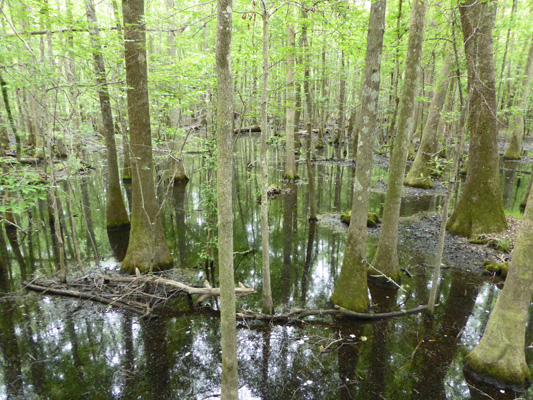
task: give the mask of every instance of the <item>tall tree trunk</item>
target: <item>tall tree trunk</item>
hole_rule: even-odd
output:
[[[461,3],[460,10],[468,74],[468,86],[474,88],[469,107],[470,142],[468,175],[461,196],[447,225],[448,231],[461,236],[470,236],[474,234],[498,232],[507,229],[500,190],[497,132],[498,124],[497,116],[492,31],[494,24],[494,14],[490,8],[496,7],[496,2],[469,0]]]
[[[122,263],[122,272],[134,273],[137,268],[144,273],[156,270],[172,267],[173,262],[162,227],[159,212],[159,206],[156,196],[153,169],[151,133],[147,73],[146,40],[146,27],[144,19],[144,0],[123,0],[124,41],[125,51],[128,112],[131,142],[130,146],[132,166],[132,195],[130,239],[126,256]]]
[[[312,103],[310,83],[310,63],[311,65],[310,56],[310,49],[307,32],[307,12],[304,7],[301,10],[302,19],[301,40],[301,46],[303,51],[304,73],[304,80],[303,84],[304,92],[305,112],[304,117],[307,134],[306,141],[306,152],[307,161],[310,161],[314,154],[312,130]]]
[[[530,45],[525,68],[522,79],[522,86],[516,106],[520,112],[515,117],[511,126],[512,134],[511,140],[508,147],[505,152],[503,157],[507,159],[521,159],[521,148],[524,131],[524,115],[527,111],[527,107],[533,78],[533,40],[532,38]]]
[[[267,143],[269,134],[268,117],[268,86],[269,64],[269,53],[268,49],[269,43],[269,13],[266,4],[266,0],[261,0],[262,9],[263,31],[262,49],[263,49],[263,76],[261,99],[261,136],[260,153],[261,175],[261,224],[262,246],[262,266],[263,280],[262,303],[263,312],[272,314],[273,308],[272,294],[270,280],[270,261],[269,254],[270,250],[269,241],[268,209],[268,196],[267,192],[268,184]],[[294,150],[292,155],[294,163]]]
[[[338,131],[335,140],[336,145],[337,143],[336,154],[336,158],[340,159],[342,155],[342,148],[344,143],[345,127],[345,106],[346,88],[345,65],[345,58],[344,51],[341,51],[341,67],[340,72],[339,95],[339,114]]]
[[[123,156],[122,178],[123,182],[131,182],[131,175],[132,173],[131,168],[129,144],[129,136],[128,129],[123,112],[126,108],[124,104],[124,96],[118,96],[118,110],[117,115],[122,134]],[[116,0],[112,0],[113,13],[115,20],[115,24],[120,42],[123,43],[123,35],[122,24],[120,18],[120,12]],[[117,63],[117,68],[122,72],[123,62]],[[120,90],[121,94],[125,94],[125,90],[122,87]],[[131,204],[129,204],[130,210],[131,208]]]
[[[367,215],[369,203],[370,182],[372,165],[372,151],[378,127],[377,120],[380,81],[381,61],[385,23],[386,0],[376,0],[371,5],[365,61],[362,96],[361,100],[362,108],[360,112],[361,118],[361,126],[358,144],[358,157],[356,165],[355,179],[353,185],[352,211],[343,263],[331,300],[335,304],[354,311],[365,311],[369,305],[367,278],[366,242],[367,234]]]
[[[94,66],[98,88],[99,99],[104,131],[107,154],[107,162],[106,219],[108,229],[120,229],[125,227],[129,227],[129,218],[126,209],[120,185],[119,171],[115,139],[114,125],[109,93],[106,80],[106,70],[103,56],[99,50],[101,46],[99,42],[100,41],[98,24],[96,16],[94,0],[86,0],[86,11],[93,52]]]
[[[232,0],[217,0],[217,9],[216,66],[218,81],[217,122],[218,153],[217,158],[218,165],[217,176],[218,239],[220,294],[222,366],[222,399],[229,400],[238,399],[238,376],[234,278],[233,265],[233,244],[232,173],[233,155],[232,151],[233,91],[233,83],[231,57],[232,5]]]
[[[295,81],[294,77],[295,59],[295,32],[293,22],[289,21],[287,28],[287,46],[289,50],[287,54],[287,63],[286,84],[287,88],[286,115],[286,160],[284,178],[291,180],[295,180],[299,178],[296,172],[295,155],[295,132],[296,128],[295,123]],[[288,17],[292,20],[293,16],[292,7],[289,5]]]
[[[420,71],[420,62],[424,32],[426,7],[426,1],[414,1],[412,10],[410,23],[408,44],[403,91],[400,102],[398,121],[398,131],[394,143],[394,147],[391,157],[388,178],[388,187],[385,202],[383,220],[377,250],[373,262],[373,267],[380,273],[395,281],[400,281],[400,273],[398,255],[398,230],[403,184],[409,140],[414,124],[414,117],[415,97]]]
[[[324,138],[326,126],[326,118],[327,114],[326,109],[326,49],[327,42],[324,38],[324,41],[321,58],[321,77],[320,82],[321,88],[320,101],[318,102],[320,107],[320,123],[317,142],[316,149],[324,149]]]
[[[7,89],[7,82],[4,80],[2,75],[0,73],[0,83],[3,99],[4,105],[7,115],[11,129],[15,138],[16,146],[16,154],[17,160],[21,161],[20,160],[22,156],[22,147],[21,138],[19,133],[16,127],[12,113],[9,101],[9,97]]]
[[[424,188],[433,188],[433,183],[431,177],[431,171],[432,161],[437,151],[438,129],[440,118],[445,101],[447,91],[449,84],[451,58],[445,60],[441,73],[441,82],[435,89],[429,111],[429,113],[425,128],[422,135],[422,140],[416,156],[415,160],[404,181],[405,185],[410,186]]]
[[[310,84],[310,49],[307,32],[307,19],[308,15],[306,10],[302,7],[301,11],[302,15],[302,29],[301,34],[302,44],[304,51],[304,90],[306,114],[305,112],[306,129],[307,133],[306,138],[306,167],[308,178],[309,200],[309,221],[315,221],[317,220],[315,200],[314,176],[311,163],[311,159],[314,158],[313,136],[312,129],[312,102]]]

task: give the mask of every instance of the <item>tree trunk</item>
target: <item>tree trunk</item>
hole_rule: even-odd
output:
[[[308,183],[309,197],[308,201],[309,205],[309,221],[316,221],[317,219],[315,201],[314,175],[312,169],[311,160],[314,156],[312,124],[312,102],[310,84],[310,49],[307,32],[307,21],[308,15],[306,10],[302,7],[301,11],[302,17],[302,27],[301,34],[302,44],[304,51],[304,85],[305,105],[306,111],[305,115],[306,127],[306,167],[308,178]]]
[[[86,8],[87,18],[93,51],[94,66],[98,88],[98,92],[102,116],[105,139],[107,154],[107,187],[106,194],[107,198],[106,209],[106,219],[108,229],[121,229],[129,226],[129,218],[125,206],[120,185],[119,171],[115,139],[114,125],[110,100],[106,79],[106,70],[103,55],[99,52],[100,44],[99,30],[96,16],[94,0],[86,0]]]
[[[319,103],[320,109],[320,123],[317,142],[316,149],[324,149],[324,138],[326,127],[326,114],[327,116],[326,107],[326,45],[327,43],[325,39],[324,41],[321,58],[321,73],[322,75],[320,79],[321,91],[320,99]]]
[[[310,161],[314,154],[312,124],[312,103],[310,83],[310,49],[307,32],[307,12],[303,7],[301,10],[302,19],[301,40],[301,46],[303,51],[304,73],[304,80],[303,85],[304,91],[305,113],[305,123],[307,136],[306,139],[306,153],[307,161]]]
[[[345,65],[345,60],[344,51],[341,51],[341,64],[339,90],[339,114],[338,131],[334,142],[337,146],[336,151],[336,158],[341,160],[342,152],[342,148],[344,143],[345,125],[345,106],[346,88]]]
[[[233,264],[233,222],[232,199],[232,170],[233,158],[232,149],[233,131],[232,127],[233,115],[233,83],[231,59],[232,0],[217,0],[217,9],[216,66],[218,81],[217,122],[218,153],[217,158],[218,165],[217,176],[218,234],[218,241],[220,294],[222,365],[222,399],[229,400],[238,399],[238,374],[234,279]]]
[[[173,261],[164,234],[160,219],[154,184],[149,104],[148,91],[145,24],[144,19],[144,0],[123,0],[124,39],[125,49],[128,113],[130,132],[130,147],[132,166],[132,195],[130,239],[126,256],[122,263],[122,271],[134,274],[137,267],[143,273],[172,267]]]
[[[437,152],[438,129],[440,118],[446,97],[447,90],[449,85],[449,76],[451,59],[447,58],[441,71],[441,83],[436,88],[432,100],[426,125],[422,135],[422,140],[414,162],[405,179],[404,185],[422,188],[433,188],[433,183],[431,177],[431,173],[432,161]]]
[[[398,228],[404,176],[409,140],[414,124],[414,118],[415,98],[420,68],[420,62],[424,32],[426,5],[426,1],[416,1],[413,5],[410,23],[403,92],[400,101],[398,121],[398,129],[391,157],[388,178],[388,186],[384,208],[383,220],[377,250],[373,262],[373,267],[380,273],[395,281],[400,281],[400,273],[398,257]]]
[[[262,264],[263,280],[262,303],[263,312],[272,313],[273,305],[270,278],[270,261],[269,254],[270,250],[269,241],[268,209],[268,196],[267,192],[268,184],[267,142],[269,132],[268,125],[268,85],[269,63],[269,13],[265,3],[266,0],[262,0],[263,39],[262,43],[263,55],[263,77],[261,99],[261,124],[262,128],[261,133],[260,156],[261,170],[261,224],[262,246]],[[294,150],[292,156],[294,164]]]
[[[507,228],[500,191],[497,133],[498,123],[497,116],[492,31],[494,24],[494,15],[489,8],[496,7],[495,2],[467,0],[460,5],[462,27],[467,61],[468,79],[468,86],[474,88],[469,107],[470,142],[468,175],[460,199],[446,227],[452,233],[463,236],[485,233],[500,232]]]
[[[504,287],[497,300],[480,343],[466,358],[467,367],[477,373],[479,378],[494,381],[501,385],[517,385],[524,386],[529,376],[529,369],[526,362],[525,349],[525,335],[533,283],[533,271],[530,266],[533,258],[533,207],[531,207],[533,195],[530,194],[524,217],[520,229],[515,248],[512,255],[511,263]]]
[[[295,180],[299,178],[296,172],[295,155],[295,133],[296,129],[295,122],[295,82],[294,78],[295,58],[294,54],[295,50],[295,30],[292,22],[289,22],[287,26],[287,47],[290,49],[287,54],[287,66],[286,81],[287,89],[286,124],[286,161],[284,178],[290,180]],[[292,7],[289,4],[289,18],[293,17]]]
[[[372,3],[368,28],[368,35],[363,82],[363,87],[361,103],[361,126],[358,147],[358,157],[356,165],[355,180],[353,184],[352,215],[350,223],[343,262],[331,301],[335,304],[353,311],[365,311],[369,305],[367,282],[366,240],[367,236],[367,214],[368,210],[372,163],[372,151],[378,127],[377,120],[380,80],[381,60],[385,22],[386,0],[378,0]]]
[[[527,111],[527,107],[533,78],[533,40],[531,40],[524,73],[522,79],[522,87],[519,95],[517,104],[516,105],[519,111],[514,120],[514,122],[511,126],[512,132],[511,140],[508,147],[505,152],[503,157],[507,159],[513,159],[517,160],[521,158],[521,148],[524,130],[524,115]]]
[[[20,160],[22,156],[22,147],[21,138],[16,127],[12,113],[11,107],[10,106],[8,93],[7,88],[7,82],[3,78],[0,73],[0,83],[3,99],[4,105],[7,115],[9,123],[15,138],[16,146],[16,154],[17,160],[21,161]]]

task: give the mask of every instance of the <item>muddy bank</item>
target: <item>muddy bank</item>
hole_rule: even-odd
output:
[[[400,259],[406,260],[405,269],[426,264],[433,264],[437,246],[440,221],[440,215],[424,212],[400,219],[399,234],[399,247]],[[510,260],[510,255],[495,250],[485,245],[478,245],[469,243],[468,239],[446,233],[443,261],[445,266],[479,274],[483,273],[483,262],[487,259],[505,261]],[[341,222],[340,215],[334,214],[319,215],[319,224],[327,229],[347,233],[349,227]],[[516,235],[517,229],[515,222],[512,229],[499,235],[492,235],[496,237],[507,237],[512,241]],[[375,241],[379,238],[380,226],[368,229],[369,240]]]

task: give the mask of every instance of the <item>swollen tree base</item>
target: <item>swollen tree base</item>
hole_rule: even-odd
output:
[[[501,232],[507,229],[507,223],[499,195],[495,193],[494,196],[478,197],[469,198],[474,201],[469,201],[465,195],[462,196],[457,206],[449,220],[446,227],[449,232],[456,235],[467,237],[479,234]],[[466,184],[463,193],[467,191]]]
[[[518,139],[515,134],[513,135],[509,144],[503,156],[504,159],[511,160],[519,160],[522,158],[519,140]]]
[[[286,180],[290,182],[295,182],[299,180],[300,180],[300,176],[296,174],[292,175],[287,174],[283,174],[283,179]]]

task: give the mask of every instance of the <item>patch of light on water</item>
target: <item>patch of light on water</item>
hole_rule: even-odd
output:
[[[463,399],[470,398],[470,392],[467,384],[463,376],[463,368],[462,357],[458,357],[456,356],[449,368],[446,375],[444,382],[444,387],[447,399]]]
[[[482,329],[484,322],[488,317],[492,304],[488,305],[489,309],[486,309],[487,305],[486,304],[492,285],[489,283],[484,283],[479,292],[472,312],[466,324],[461,336],[461,342],[463,346],[467,347],[469,351],[472,350],[479,341],[482,335]],[[494,300],[497,296],[497,289],[494,287]]]

